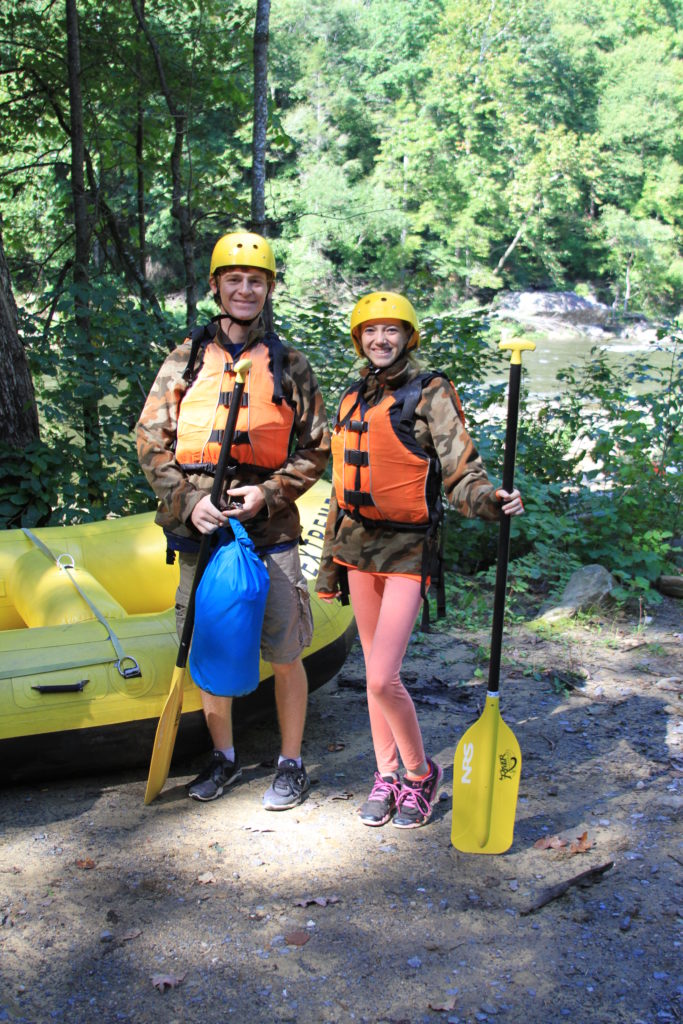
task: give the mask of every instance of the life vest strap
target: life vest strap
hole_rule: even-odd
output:
[[[231,404],[233,392],[231,390],[226,392],[221,392],[219,396],[219,405],[229,408]],[[247,392],[243,392],[240,404],[243,407],[247,407],[249,402],[249,397]]]
[[[363,420],[350,420],[346,425],[346,429],[353,432],[358,433],[363,433],[367,432],[368,428],[368,422]]]
[[[344,502],[353,508],[357,508],[363,506],[369,506],[374,507],[375,503],[371,495],[368,493],[357,490],[350,490],[344,489]]]
[[[235,431],[232,444],[235,446],[249,443],[248,431]],[[222,429],[213,429],[209,437],[209,443],[215,443],[221,445],[225,431]]]
[[[261,477],[265,480],[272,476],[277,470],[259,465],[248,463],[242,463],[235,461],[226,467],[226,480],[230,477],[234,477],[238,470],[242,469],[251,476]],[[209,462],[201,463],[179,463],[180,468],[186,473],[201,474],[209,476],[215,476],[216,465]]]
[[[200,372],[203,363],[206,346],[215,339],[218,332],[218,323],[224,314],[217,314],[209,323],[193,329],[190,334],[191,348],[189,359],[182,376],[190,388]],[[283,371],[286,353],[285,347],[275,331],[267,331],[262,341],[268,349],[272,368],[273,382],[272,402],[277,405],[282,404],[284,395],[283,386]],[[226,362],[224,368],[225,372],[234,373],[236,365]]]
[[[365,467],[369,465],[369,452],[358,449],[346,449],[344,453],[344,460],[347,465],[359,467]]]
[[[426,534],[432,528],[431,523],[417,524],[406,523],[397,521],[380,519],[372,519],[364,516],[355,509],[345,507],[341,509],[341,517],[345,516],[361,524],[369,530],[384,528],[402,532],[421,533]],[[358,492],[345,492],[353,494]]]
[[[272,365],[272,371],[274,382],[272,397],[272,402],[277,405],[281,405],[283,398],[282,379],[285,354],[285,349],[283,344],[278,335],[273,331],[267,331],[264,337],[264,342],[268,348],[270,353]]]
[[[203,348],[214,339],[218,329],[217,318],[213,318],[210,323],[194,328],[190,334],[191,346],[190,356],[182,376],[184,381],[191,386],[199,372],[203,358]],[[202,350],[202,358],[199,366],[195,366],[200,350]]]

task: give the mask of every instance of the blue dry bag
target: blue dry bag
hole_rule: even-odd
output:
[[[228,526],[216,531],[217,543],[197,588],[195,600],[195,623],[189,659],[190,672],[194,681],[201,689],[218,696],[234,697],[250,693],[258,687],[261,632],[269,584],[268,571],[256,553],[253,543],[238,520],[229,520],[233,536]]]

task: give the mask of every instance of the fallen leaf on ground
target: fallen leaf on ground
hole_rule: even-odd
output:
[[[142,933],[140,929],[134,929],[125,933],[121,936],[120,941],[123,942],[130,941],[140,936]]]
[[[288,945],[301,946],[305,945],[310,940],[310,934],[307,930],[299,929],[285,934],[285,940]]]
[[[304,907],[314,904],[318,905],[322,907],[340,902],[340,898],[337,896],[332,896],[330,897],[308,897],[294,901],[294,905]]]
[[[184,976],[177,976],[169,974],[158,974],[150,976],[153,986],[163,993],[168,988],[176,988],[184,981]]]
[[[216,877],[210,872],[205,872],[198,876],[197,880],[199,883],[204,885],[209,884],[216,884]]]
[[[336,741],[329,744],[327,748],[329,752],[337,752],[341,751],[345,749],[345,743],[338,741]]]
[[[353,793],[344,791],[332,795],[329,799],[334,800],[345,801],[350,799],[353,797]]]
[[[586,830],[576,841],[571,844],[569,852],[573,854],[586,852],[592,848],[592,841],[588,839],[588,834]]]
[[[534,848],[543,850],[548,849],[559,849],[567,846],[567,841],[557,835],[545,837],[538,840],[534,843]]]
[[[83,859],[77,859],[75,862],[77,868],[84,870],[90,870],[95,868],[95,862],[90,858],[85,858]]]
[[[453,996],[444,1002],[428,1001],[428,1008],[438,1012],[450,1012],[454,1010],[457,1002]]]

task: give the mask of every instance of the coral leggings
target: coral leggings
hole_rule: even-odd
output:
[[[398,575],[382,575],[348,568],[349,592],[365,660],[368,704],[371,730],[378,770],[382,775],[399,771],[399,756],[406,770],[415,772],[425,760],[423,743],[414,704],[399,676],[402,662],[420,604],[420,582]]]

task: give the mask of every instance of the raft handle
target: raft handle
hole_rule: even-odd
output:
[[[140,677],[143,676],[137,662],[132,656],[124,656],[114,663],[121,676],[125,679]],[[122,663],[125,661],[133,662],[131,666],[127,668],[122,667]]]
[[[41,693],[79,692],[83,690],[90,680],[84,679],[74,683],[52,684],[44,684],[32,685],[31,689]]]

